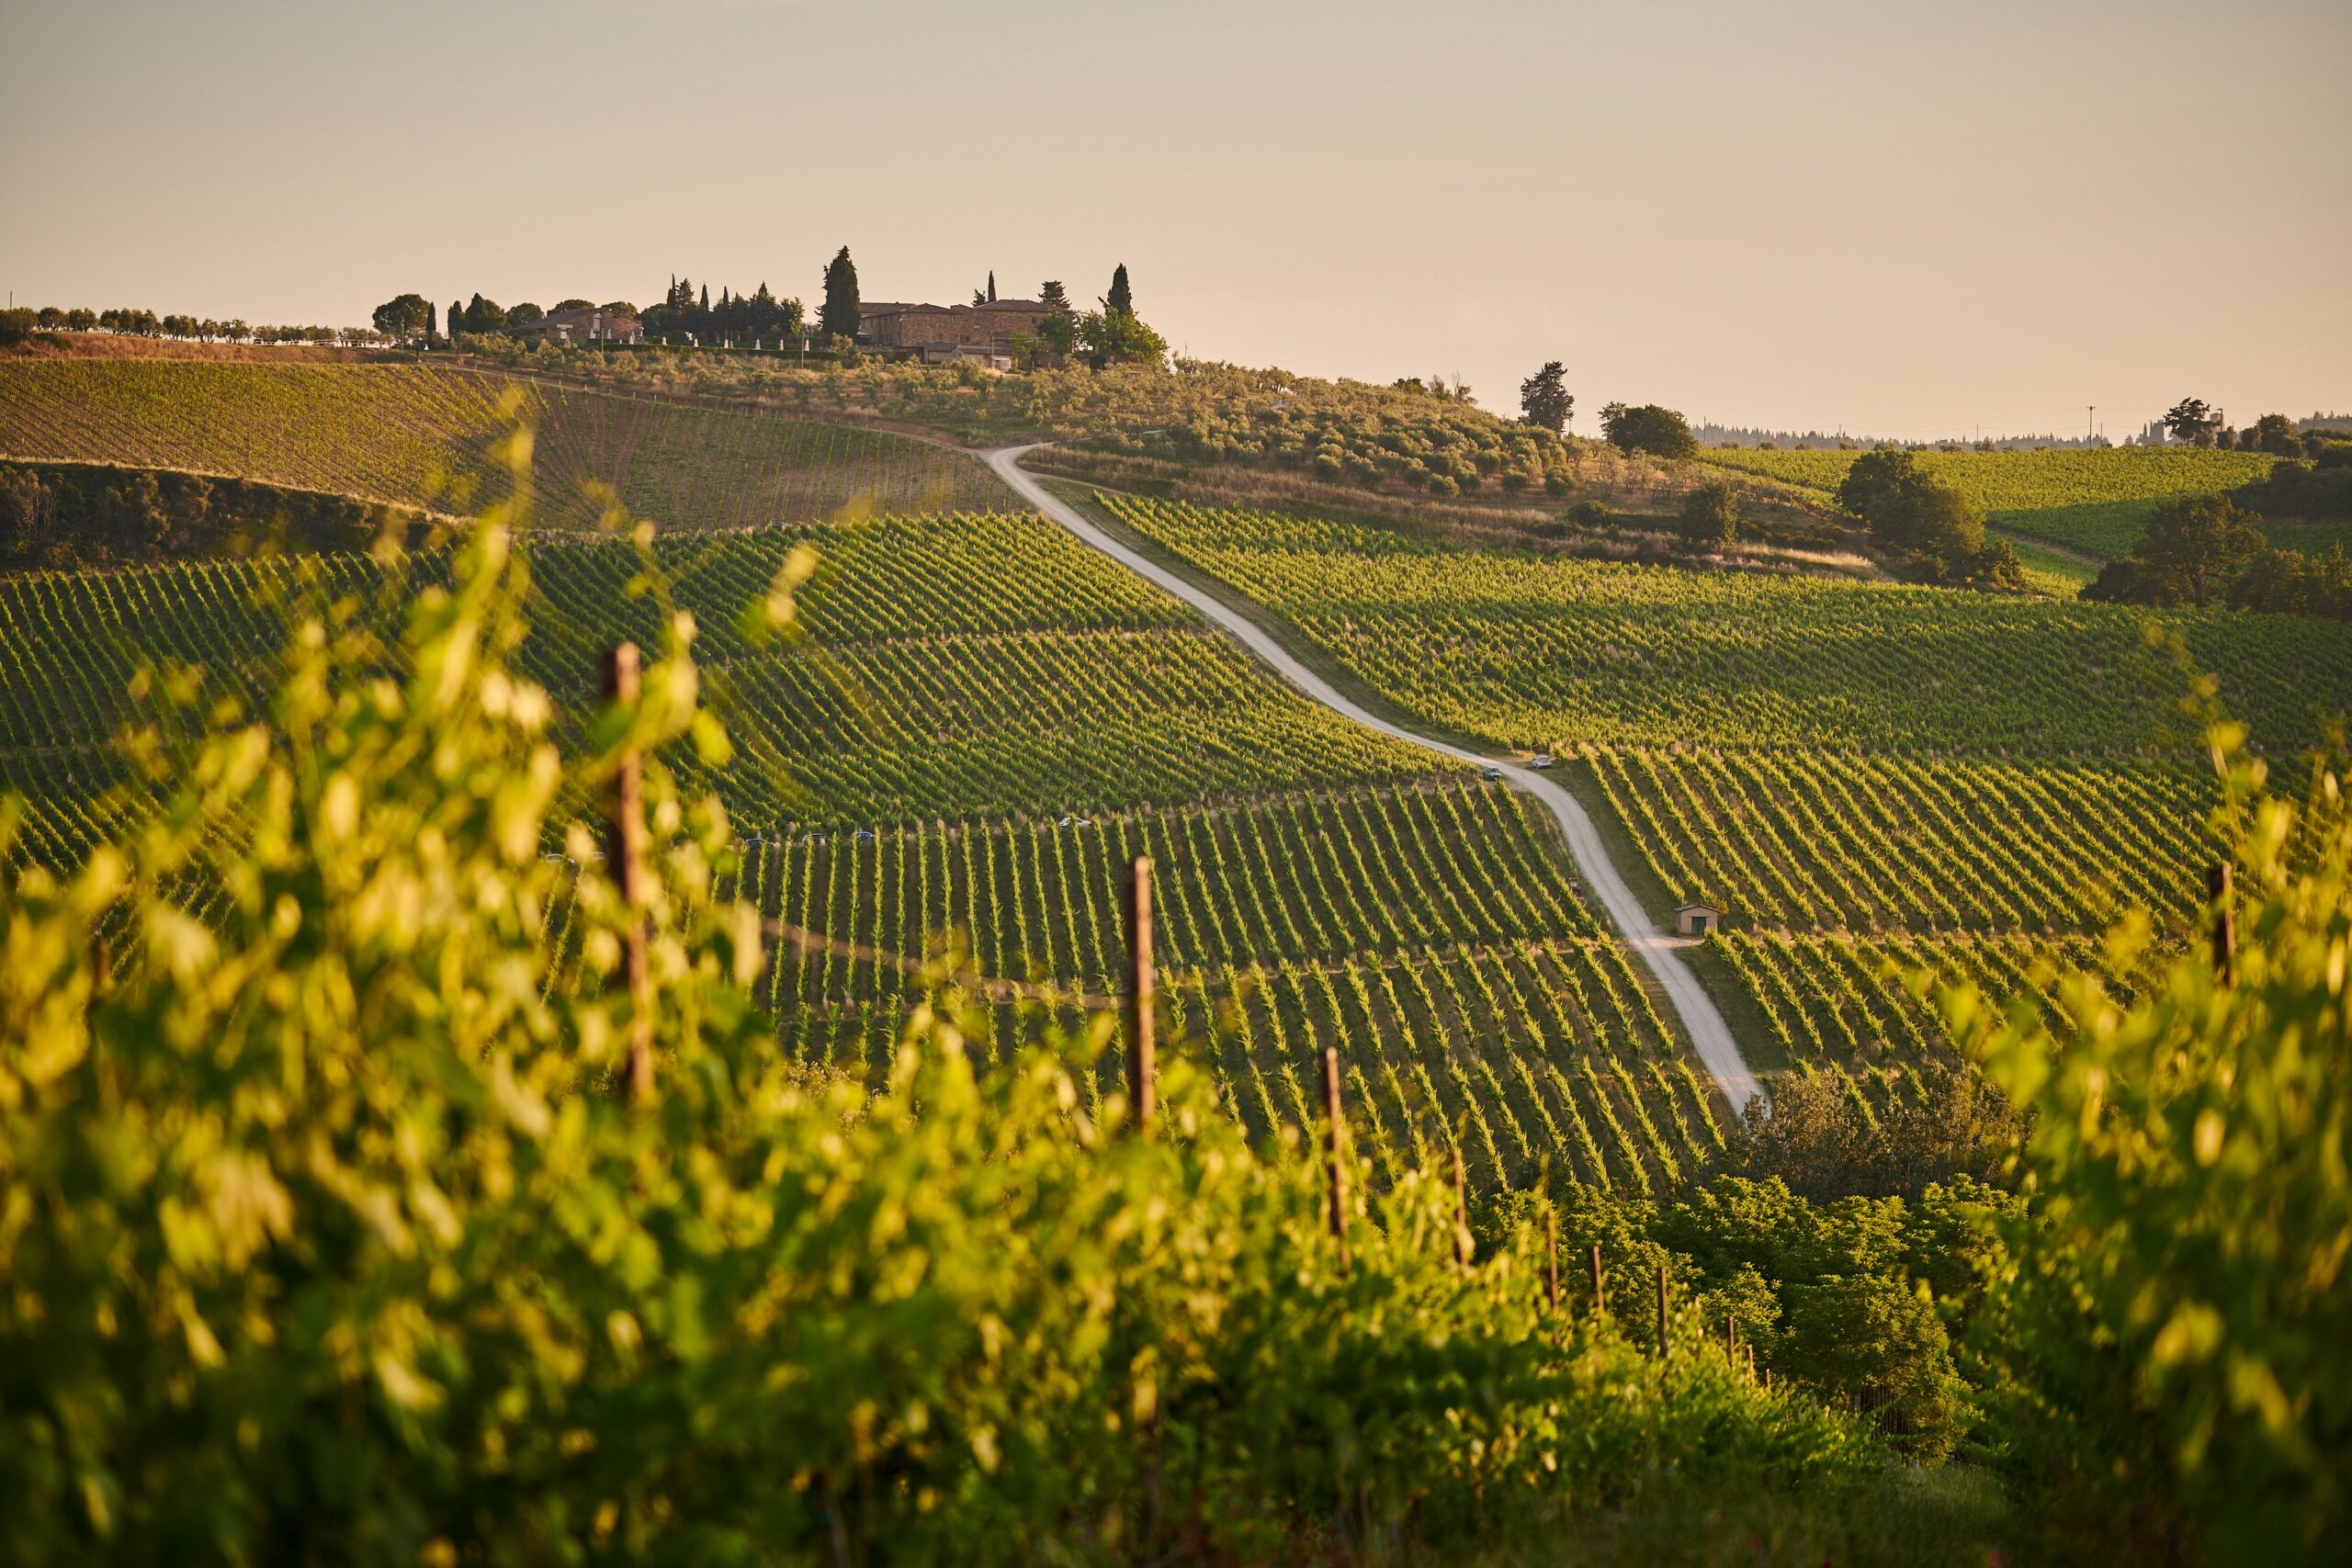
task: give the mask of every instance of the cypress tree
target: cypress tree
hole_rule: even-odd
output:
[[[427,321],[425,324],[425,334],[428,341],[439,334],[438,315],[437,307],[428,301],[426,306],[427,311]]]
[[[991,303],[996,302],[998,299],[996,283],[992,269],[988,273],[987,294],[987,300]]]
[[[848,246],[843,245],[824,272],[824,297],[820,316],[820,328],[825,334],[854,338],[860,326],[860,305],[857,276]]]
[[[454,299],[447,316],[448,333],[453,339],[463,327],[464,302]]]
[[[1106,310],[1133,315],[1132,297],[1127,270],[1123,263],[1116,266],[1110,288],[1102,302]]]

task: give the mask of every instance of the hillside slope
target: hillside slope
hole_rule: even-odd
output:
[[[2352,689],[2352,630],[2333,623],[2230,613],[2162,613],[1823,580],[1755,578],[1443,547],[1406,532],[1115,498],[1107,504],[1128,527],[1286,620],[1294,634],[1404,713],[1496,745],[1565,752],[1557,773],[1613,824],[1647,879],[1657,918],[1688,899],[1725,910],[1729,925],[1696,956],[1759,1068],[1848,1074],[1871,1100],[1917,1093],[1921,1069],[1949,1059],[1933,1017],[1899,976],[1926,968],[2007,997],[2047,994],[2038,958],[2096,965],[2091,941],[2123,903],[2150,908],[2177,936],[2199,908],[2216,788],[2178,704],[2189,682],[2148,638],[2177,639],[2186,662],[2218,677],[2220,696],[2281,765],[2321,735],[2324,709]]]
[[[93,462],[229,476],[461,513],[500,495],[504,480],[487,455],[508,400],[537,428],[541,523],[553,526],[591,526],[603,508],[591,484],[608,483],[629,511],[679,529],[733,527],[824,517],[844,508],[917,513],[1003,505],[1007,496],[983,468],[956,453],[899,436],[753,411],[712,409],[596,391],[550,389],[496,377],[405,363],[362,365],[177,360],[22,358],[0,361],[0,456],[28,460]]]
[[[694,615],[707,699],[733,739],[734,758],[714,766],[684,748],[670,763],[718,795],[747,850],[741,891],[814,945],[780,945],[758,989],[800,1058],[878,1074],[891,1058],[915,984],[899,967],[951,930],[989,975],[1109,995],[1123,962],[1119,890],[1132,855],[1157,862],[1163,1017],[1204,1058],[1252,1132],[1309,1127],[1320,1046],[1340,1043],[1371,1156],[1388,1170],[1458,1145],[1481,1186],[1524,1186],[1546,1168],[1620,1189],[1651,1192],[1721,1166],[1728,1149],[1728,1111],[1588,906],[1586,889],[1520,798],[1426,752],[1352,727],[1300,698],[1177,604],[1033,516],[958,516],[661,536],[648,559],[619,540],[550,540],[532,554],[533,631],[519,661],[574,716],[594,703],[596,654],[623,637],[659,646],[664,601]],[[130,692],[141,667],[200,665],[212,686],[259,702],[278,669],[285,612],[324,589],[389,615],[447,570],[444,557],[415,558],[400,582],[366,557],[212,562],[0,580],[0,786],[32,797],[26,852],[55,864],[73,861],[125,808],[106,738],[138,712]],[[763,646],[739,629],[796,545],[820,561],[800,597],[808,640]]]
[[[2187,448],[2118,447],[2091,449],[1922,452],[1914,454],[1929,475],[1979,502],[1994,528],[2108,560],[2129,554],[2159,503],[2174,497],[2228,490],[2266,476],[2277,459],[2256,453]],[[1825,495],[1833,494],[1860,452],[1855,450],[1709,448],[1699,455],[1709,465],[1770,479]]]

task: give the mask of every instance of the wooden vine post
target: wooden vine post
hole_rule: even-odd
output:
[[[1668,1354],[1668,1286],[1666,1265],[1662,1262],[1657,1266],[1656,1283],[1657,1337],[1657,1353],[1662,1360]]]
[[[624,747],[612,782],[607,814],[606,861],[626,908],[632,912],[624,949],[625,973],[632,1007],[627,1087],[633,1100],[649,1100],[653,1090],[652,1001],[649,963],[649,919],[641,912],[648,899],[643,861],[645,846],[641,761],[634,747]],[[606,654],[602,673],[605,701],[634,709],[640,699],[639,652],[634,642],[620,642]]]
[[[1589,1248],[1589,1265],[1593,1299],[1593,1313],[1596,1320],[1604,1320],[1609,1315],[1605,1292],[1605,1282],[1600,1247],[1596,1243]]]
[[[2214,908],[2214,919],[2211,933],[2211,959],[2214,971],[2224,987],[2233,986],[2235,979],[2235,932],[2233,869],[2225,861],[2214,865],[2209,871],[2209,898]]]
[[[1129,1097],[1138,1135],[1149,1137],[1156,1115],[1155,1002],[1151,880],[1153,863],[1148,856],[1136,856],[1132,862],[1126,910],[1129,1000],[1127,1072]]]
[[[1727,1363],[1736,1367],[1738,1343],[1737,1337],[1737,1324],[1735,1316],[1727,1313],[1725,1323],[1725,1341]]]
[[[1547,1314],[1557,1314],[1561,1298],[1555,1212],[1547,1205],[1544,1212],[1544,1236],[1546,1251],[1545,1298]]]
[[[1342,1268],[1347,1267],[1347,1183],[1342,1154],[1340,1074],[1338,1048],[1327,1045],[1322,1052],[1321,1080],[1327,1131],[1326,1145],[1329,1201],[1328,1224],[1330,1235],[1340,1244]]]
[[[1452,1179],[1455,1201],[1454,1250],[1457,1266],[1466,1271],[1473,1265],[1472,1242],[1467,1222],[1466,1182],[1465,1166],[1457,1146],[1453,1151],[1452,1161]]]

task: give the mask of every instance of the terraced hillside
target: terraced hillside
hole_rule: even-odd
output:
[[[1916,454],[1929,475],[1979,502],[1994,528],[2109,560],[2131,553],[2156,506],[2168,498],[2229,490],[2266,476],[2277,459],[2263,454],[2192,448],[2117,447],[2038,451],[1926,452]],[[1699,455],[1705,463],[1760,476],[1826,495],[1834,494],[1860,451],[1710,447]]]
[[[486,457],[509,400],[537,431],[541,522],[568,528],[594,525],[603,506],[590,481],[609,485],[630,511],[678,528],[737,527],[828,516],[848,505],[874,512],[932,513],[1003,504],[1003,491],[979,466],[951,451],[892,434],[751,411],[716,409],[618,394],[562,389],[412,364],[261,364],[192,360],[33,359],[0,361],[0,456],[34,460],[98,462],[223,475],[462,513],[503,492],[503,472]]]
[[[1881,971],[1926,968],[2008,995],[2031,990],[2034,955],[2061,946],[2075,953],[2126,902],[2186,921],[2199,904],[2213,785],[2195,760],[2179,703],[2189,680],[2149,637],[2176,638],[2190,665],[2217,673],[2222,698],[2282,761],[2319,736],[2323,713],[2352,691],[2352,629],[2328,623],[2231,614],[2154,613],[1821,580],[1771,579],[1459,549],[1374,528],[1116,499],[1107,503],[1124,525],[1262,603],[1365,684],[1413,715],[1498,746],[1563,752],[1563,773],[1615,821],[1649,875],[1661,920],[1672,903],[1704,899],[1728,911],[1732,931],[1703,953],[1730,1007],[1771,1040],[1758,1066],[1838,1066],[1888,1093],[1931,1049],[1932,1026],[1919,1002]]]
[[[545,541],[534,554],[534,632],[524,662],[574,716],[593,702],[594,656],[620,637],[656,641],[666,604],[694,615],[704,679],[738,749],[724,768],[670,759],[720,795],[745,846],[734,880],[786,927],[764,983],[789,1049],[845,1069],[879,1070],[895,1042],[913,963],[954,928],[985,974],[1101,995],[1121,956],[1116,891],[1129,855],[1150,852],[1161,869],[1157,945],[1171,1027],[1199,1043],[1238,1114],[1256,1130],[1300,1121],[1319,1046],[1340,1045],[1374,1157],[1389,1162],[1458,1140],[1481,1183],[1522,1182],[1545,1164],[1603,1182],[1657,1190],[1722,1159],[1727,1114],[1589,911],[1564,858],[1510,792],[1342,722],[1295,696],[1170,600],[1036,518],[962,515],[663,537],[645,558],[622,541]],[[213,691],[257,697],[283,639],[284,610],[327,592],[390,615],[442,565],[334,557],[0,579],[0,780],[33,798],[25,852],[66,863],[136,805],[104,742],[135,707],[128,693],[142,667],[201,666]],[[800,543],[823,562],[801,596],[809,638],[791,647],[745,642],[737,621]]]

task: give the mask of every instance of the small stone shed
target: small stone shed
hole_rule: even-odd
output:
[[[1675,912],[1678,931],[1684,935],[1703,935],[1720,929],[1724,911],[1706,903],[1693,902],[1679,906]]]

